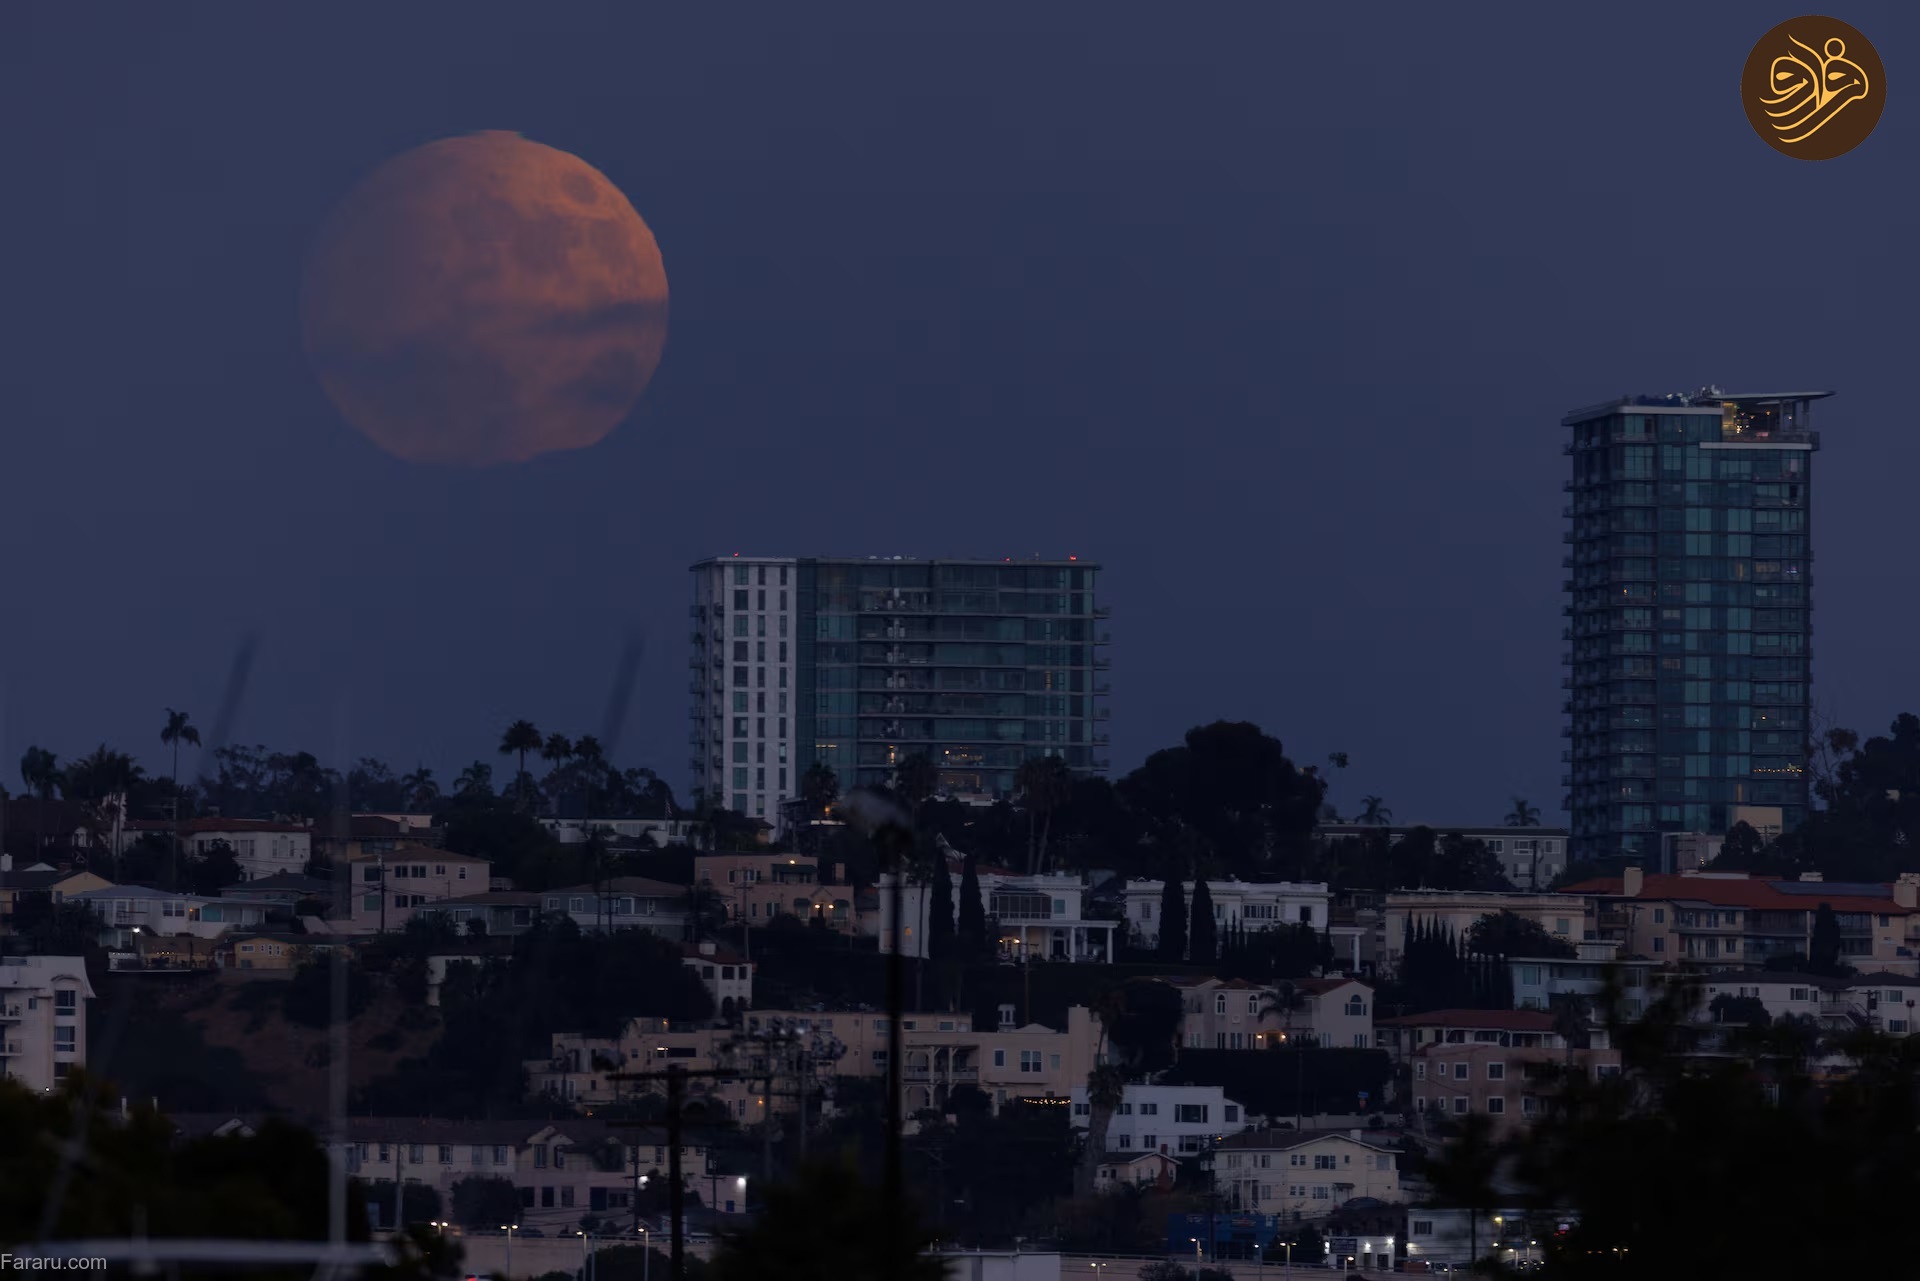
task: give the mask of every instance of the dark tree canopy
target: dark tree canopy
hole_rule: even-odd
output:
[[[1149,836],[1165,853],[1196,855],[1221,870],[1252,879],[1302,862],[1326,791],[1322,780],[1297,768],[1285,755],[1280,742],[1250,723],[1222,721],[1188,731],[1183,745],[1156,752],[1117,785],[1121,798]]]
[[[1470,928],[1467,941],[1470,952],[1506,959],[1520,957],[1573,959],[1578,950],[1569,942],[1549,932],[1537,921],[1504,910],[1480,917]]]
[[[1218,955],[1218,933],[1214,907],[1207,881],[1202,877],[1196,880],[1192,899],[1188,947],[1190,958],[1195,965],[1207,965],[1215,961]]]
[[[1160,926],[1156,954],[1162,960],[1178,962],[1185,959],[1187,952],[1187,910],[1183,886],[1177,874],[1165,877],[1160,908]]]

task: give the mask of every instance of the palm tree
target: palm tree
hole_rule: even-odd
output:
[[[1308,998],[1291,981],[1283,981],[1272,990],[1264,993],[1259,1019],[1263,1020],[1269,1015],[1279,1015],[1283,1025],[1282,1040],[1291,1047],[1291,1025],[1294,1014],[1306,1008]]]
[[[192,725],[188,713],[167,708],[165,724],[160,735],[161,742],[172,747],[172,763],[171,776],[177,796],[178,784],[178,756],[180,744],[184,742],[195,747],[201,746],[201,737],[197,728]]]
[[[554,805],[556,813],[560,812],[565,784],[564,767],[575,755],[574,743],[564,735],[557,732],[548,735],[540,750],[540,756],[552,766],[548,780],[550,799]]]
[[[532,722],[522,719],[512,723],[504,733],[498,749],[500,754],[518,757],[519,773],[516,781],[521,807],[525,805],[526,758],[528,753],[540,750],[544,741],[540,732]]]
[[[401,785],[409,807],[421,811],[430,809],[439,798],[440,790],[430,767],[421,766],[401,778]]]
[[[179,824],[178,756],[180,745],[183,741],[195,747],[201,744],[200,732],[190,723],[189,714],[169,707],[166,711],[166,720],[160,735],[162,743],[172,748],[171,780],[173,793],[171,801],[175,826],[171,860],[172,864],[171,878],[175,887],[178,883],[178,867],[181,839]]]
[[[1362,798],[1363,809],[1356,819],[1359,824],[1378,826],[1389,826],[1392,822],[1393,816],[1391,810],[1379,796],[1370,795]]]
[[[1020,766],[1016,776],[1016,787],[1029,816],[1029,876],[1043,869],[1052,815],[1071,796],[1072,774],[1059,756],[1046,755],[1029,759]],[[1036,815],[1041,821],[1038,842],[1034,841],[1034,826]]]
[[[42,800],[52,800],[57,789],[64,789],[63,775],[56,754],[37,746],[30,746],[22,756],[20,764],[21,777],[28,792]]]
[[[572,754],[580,776],[583,795],[583,817],[590,817],[595,793],[600,787],[609,768],[609,764],[602,746],[596,737],[590,735],[582,737],[574,743]]]
[[[492,796],[491,776],[493,767],[483,761],[474,761],[456,779],[454,790],[456,796],[469,797]]]
[[[1100,1028],[1094,1066],[1087,1077],[1090,1120],[1086,1143],[1075,1179],[1075,1196],[1089,1196],[1095,1191],[1098,1168],[1104,1156],[1111,1119],[1123,1097],[1126,1079],[1123,1069],[1106,1061],[1111,1029],[1127,1011],[1125,987],[1115,983],[1097,993],[1092,1004],[1092,1012]]]
[[[1513,799],[1513,808],[1505,817],[1505,825],[1509,827],[1532,827],[1540,825],[1540,812],[1538,808],[1530,805],[1524,798],[1516,796]]]

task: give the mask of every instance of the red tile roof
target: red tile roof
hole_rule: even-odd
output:
[[[1554,1027],[1554,1016],[1547,1011],[1502,1009],[1498,1010],[1450,1009],[1377,1020],[1376,1026],[1411,1027],[1454,1027],[1469,1029],[1538,1032],[1551,1032]]]
[[[1788,894],[1768,879],[1672,874],[1645,875],[1637,900],[1693,901],[1749,910],[1813,911],[1824,901],[1836,912],[1910,915],[1916,910],[1899,906],[1890,896],[1885,898],[1843,893],[1826,894],[1816,889]],[[1595,878],[1564,888],[1564,893],[1624,896],[1623,878]]]

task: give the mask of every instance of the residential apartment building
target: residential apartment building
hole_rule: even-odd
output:
[[[1415,1110],[1458,1118],[1474,1112],[1490,1117],[1495,1135],[1501,1136],[1543,1114],[1557,1088],[1561,1073],[1575,1071],[1601,1079],[1621,1071],[1621,1052],[1611,1047],[1576,1048],[1516,1045],[1477,1041],[1426,1043],[1413,1053],[1411,1091]]]
[[[120,853],[145,834],[168,838],[178,831],[185,848],[203,857],[222,844],[230,848],[246,881],[284,873],[304,873],[313,853],[310,829],[300,825],[270,821],[209,816],[191,819],[177,825],[167,820],[129,820],[121,828]]]
[[[377,933],[401,930],[422,906],[483,892],[490,883],[490,862],[430,847],[400,844],[390,851],[371,851],[346,858],[352,888],[348,912],[337,917],[336,931],[346,933]]]
[[[1164,980],[1181,991],[1184,1006],[1180,1034],[1182,1045],[1198,1049],[1270,1049],[1288,1045],[1312,1045],[1362,1049],[1374,1047],[1373,992],[1369,985],[1350,978],[1303,978],[1287,984],[1261,985],[1242,980],[1198,979],[1182,976]],[[1295,994],[1296,1008],[1284,1009],[1283,992],[1289,985]]]
[[[1418,826],[1443,836],[1458,836],[1482,842],[1499,861],[1504,873],[1517,889],[1544,890],[1567,868],[1569,829],[1557,827],[1397,825],[1380,826],[1356,823],[1320,824],[1314,835],[1315,843],[1322,846],[1341,839],[1363,840],[1384,835],[1389,845],[1396,845]]]
[[[1424,1048],[1435,1045],[1477,1044],[1526,1049],[1564,1049],[1568,1042],[1556,1028],[1554,1015],[1544,1010],[1495,1010],[1453,1009],[1390,1017],[1376,1021],[1376,1046],[1389,1052],[1398,1064],[1407,1064]]]
[[[85,1067],[87,1051],[87,1002],[94,998],[83,958],[55,956],[0,956],[0,1075],[36,1090],[47,1090],[64,1080],[75,1067]]]
[[[1105,964],[1117,957],[1115,936],[1120,923],[1086,916],[1086,885],[1077,874],[1047,874],[1024,877],[999,869],[977,869],[983,908],[1001,958]],[[901,908],[906,918],[901,941],[904,956],[925,957],[928,944],[928,912],[932,893],[930,885],[911,883],[901,887]],[[882,953],[892,950],[893,873],[880,876],[879,911],[871,919]],[[949,851],[953,920],[958,923],[961,858]]]
[[[1279,1216],[1283,1222],[1296,1223],[1311,1219],[1321,1219],[1346,1202],[1363,1197],[1392,1205],[1402,1200],[1397,1154],[1382,1137],[1363,1130],[1309,1131],[1263,1129],[1249,1130],[1221,1139],[1213,1156],[1215,1185],[1231,1209]]]
[[[1834,911],[1841,930],[1841,960],[1856,968],[1914,974],[1920,967],[1920,875],[1906,874],[1893,883],[1839,883],[1816,879],[1774,880],[1738,873],[1695,871],[1672,874],[1648,874],[1629,866],[1620,878],[1599,878],[1568,887],[1569,892],[1592,896],[1598,903],[1596,918],[1602,938],[1618,942],[1621,954],[1699,971],[1738,968],[1764,969],[1775,956],[1807,955],[1818,910],[1823,903]]]
[[[792,1086],[780,1086],[771,1100],[766,1098],[767,1054],[782,1056],[776,1076],[791,1076],[793,1055],[804,1054],[808,1071],[823,1075],[880,1078],[887,1072],[888,1016],[870,1011],[755,1011],[743,1015],[737,1028],[718,1029],[647,1019],[634,1021],[618,1040],[556,1033],[552,1058],[527,1064],[532,1090],[580,1104],[604,1103],[639,1092],[659,1092],[610,1079],[619,1071],[659,1070],[671,1063],[706,1070],[740,1067],[740,1077],[689,1083],[689,1092],[719,1097],[741,1124],[751,1124],[766,1113],[793,1110]],[[1083,1086],[1099,1051],[1099,1023],[1086,1007],[1072,1007],[1063,1030],[1034,1024],[974,1030],[970,1014],[915,1012],[902,1019],[902,1082],[907,1113],[944,1109],[956,1088],[969,1085],[982,1091],[996,1110],[1012,1099],[1054,1098],[1065,1106],[1073,1086]]]
[[[424,1118],[349,1117],[347,1124],[349,1174],[365,1180],[405,1181],[432,1186],[450,1209],[454,1185],[466,1178],[501,1178],[513,1182],[521,1199],[518,1227],[554,1236],[573,1236],[587,1214],[623,1216],[630,1213],[635,1174],[651,1179],[665,1178],[670,1166],[664,1131],[614,1129],[590,1119],[574,1118],[558,1121],[452,1121]],[[714,1175],[707,1146],[686,1140],[680,1153],[684,1188],[707,1198]]]
[[[1249,882],[1230,879],[1207,881],[1217,926],[1239,925],[1252,932],[1271,927],[1305,925],[1322,932],[1328,927],[1330,895],[1327,883]],[[1127,880],[1123,893],[1124,917],[1139,946],[1150,948],[1158,945],[1161,925],[1161,904],[1166,882],[1156,879]],[[1182,882],[1183,900],[1190,915],[1194,882]]]
[[[783,914],[806,920],[818,915],[832,922],[836,900],[841,906],[838,914],[843,921],[850,917],[852,887],[822,885],[818,859],[810,854],[759,852],[706,853],[694,859],[694,883],[712,889],[725,906],[729,919],[762,925]]]
[[[1218,1085],[1166,1085],[1137,1082],[1127,1084],[1108,1128],[1107,1150],[1123,1156],[1136,1151],[1156,1151],[1179,1157],[1192,1155],[1248,1128],[1245,1109],[1239,1102],[1228,1098]],[[1077,1130],[1089,1127],[1092,1119],[1084,1072],[1071,1090],[1071,1122]]]
[[[686,932],[688,887],[639,877],[612,877],[597,887],[590,884],[544,890],[539,901],[545,914],[563,914],[574,920],[583,931],[645,929],[672,938],[683,938]]]
[[[1786,829],[1796,828],[1809,809],[1805,751],[1811,721],[1811,462],[1820,437],[1812,428],[1812,403],[1833,393],[1823,391],[1741,394],[1708,387],[1691,395],[1623,398],[1571,412],[1561,422],[1572,431],[1566,566],[1566,761],[1573,858],[1655,861],[1662,832],[1725,833],[1736,805],[1778,806]]]
[[[1444,929],[1462,940],[1482,917],[1508,912],[1539,925],[1547,933],[1572,945],[1598,936],[1593,898],[1574,892],[1570,886],[1568,892],[1551,894],[1500,892],[1418,890],[1390,892],[1385,898],[1378,949],[1389,973],[1397,973],[1410,924]]]
[[[330,903],[336,892],[336,884],[332,879],[307,876],[303,873],[281,873],[223,887],[219,890],[220,898],[269,903],[291,917],[299,904],[311,902]]]
[[[1515,1009],[1548,1011],[1569,998],[1583,998],[1598,1018],[1604,1013],[1598,1006],[1610,976],[1619,987],[1619,1014],[1628,1020],[1638,1019],[1659,993],[1656,976],[1661,968],[1657,962],[1638,960],[1617,960],[1610,956],[1565,958],[1541,957],[1514,958],[1508,962]]]
[[[1012,799],[1019,764],[1038,755],[1056,755],[1078,773],[1101,773],[1107,768],[1105,622],[1107,610],[1094,602],[1098,566],[1081,560],[975,561],[733,556],[709,559],[693,566],[691,767],[699,791],[753,817],[779,822],[782,802],[797,794],[800,777],[816,761],[832,769],[843,787],[886,784],[901,759],[923,753],[936,765],[945,795]]]

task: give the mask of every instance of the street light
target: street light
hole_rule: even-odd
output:
[[[507,1281],[511,1281],[513,1275],[512,1260],[512,1233],[519,1227],[518,1223],[510,1225],[501,1225],[501,1230],[506,1233],[506,1267]]]

